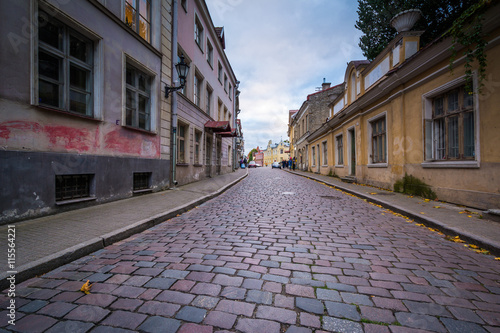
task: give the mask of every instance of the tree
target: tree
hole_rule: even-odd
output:
[[[251,150],[248,155],[248,160],[249,162],[253,160],[254,154],[255,153],[257,152],[257,149],[255,148]]]
[[[373,60],[388,44],[397,34],[396,30],[390,25],[390,21],[394,16],[402,11],[410,9],[421,9],[423,16],[415,25],[414,30],[425,30],[421,37],[420,43],[422,47],[439,37],[449,29],[457,18],[467,9],[474,4],[478,2],[477,0],[465,0],[461,1],[451,0],[358,0],[358,19],[354,26],[364,34],[360,38],[359,45],[365,57],[369,60]]]

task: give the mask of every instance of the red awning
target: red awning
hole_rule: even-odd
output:
[[[217,133],[219,136],[224,137],[237,137],[236,129],[232,129],[231,131],[227,132],[223,132]]]
[[[229,121],[206,121],[208,122],[204,124],[205,128],[211,129],[214,132],[229,132],[231,131],[231,127],[230,126]]]

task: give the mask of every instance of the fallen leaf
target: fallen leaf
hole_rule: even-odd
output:
[[[90,291],[92,284],[89,283],[89,280],[87,280],[87,282],[83,284],[80,290],[81,291],[85,293],[85,294],[89,294],[90,292]]]
[[[441,208],[441,206],[433,206],[433,208]]]

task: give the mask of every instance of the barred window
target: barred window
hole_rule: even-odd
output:
[[[90,197],[91,195],[91,182],[94,175],[88,174],[78,174],[74,175],[57,175],[55,178],[55,196],[56,202],[61,201],[71,200]]]
[[[142,172],[138,173],[133,173],[133,189],[134,191],[138,191],[145,190],[150,188],[150,181],[152,173],[150,172]]]

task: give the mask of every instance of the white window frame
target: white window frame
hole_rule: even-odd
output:
[[[194,146],[193,153],[193,160],[195,165],[202,165],[201,160],[203,157],[202,145],[203,141],[203,131],[197,128],[194,129],[193,144],[193,148]],[[197,143],[196,139],[196,135],[199,134],[199,139],[200,139]],[[196,149],[198,149],[198,157],[197,159],[197,154]]]
[[[193,103],[200,108],[202,107],[203,87],[204,79],[198,71],[195,71],[194,77],[193,80]]]
[[[75,112],[71,112],[66,110],[47,106],[50,109],[81,117],[90,118],[100,120],[102,119],[103,91],[104,91],[102,58],[103,48],[102,41],[100,37],[89,30],[85,27],[78,24],[71,18],[64,13],[57,11],[57,21],[68,27],[88,39],[93,43],[93,49],[92,56],[93,60],[92,69],[92,86],[91,84],[92,98],[91,104],[92,112],[92,116],[86,116]],[[38,31],[35,31],[30,39],[31,45],[33,52],[32,60],[30,63],[31,104],[42,107],[39,103],[39,71],[38,67],[39,51],[39,38]],[[41,2],[35,1],[31,12],[31,22],[38,22],[39,10],[53,13],[56,9],[45,5]]]
[[[423,94],[422,95],[422,139],[422,151],[423,153],[421,166],[424,168],[480,168],[481,156],[479,140],[480,136],[480,100],[477,93],[474,93],[474,101],[475,141],[475,160],[433,160],[435,151],[433,147],[434,139],[434,133],[433,126],[428,125],[433,123],[432,111],[433,113],[432,104],[433,98],[438,96],[448,91],[459,87],[465,84],[465,76],[460,77]],[[473,71],[473,86],[475,90],[478,85],[477,71]]]
[[[214,56],[213,58],[214,52],[213,46],[211,42],[207,37],[207,43],[206,41],[207,48],[206,55],[207,61],[211,68],[213,68],[213,64]]]
[[[387,111],[383,111],[383,112],[372,117],[367,120],[367,129],[368,133],[367,138],[368,142],[367,143],[368,150],[367,151],[367,156],[369,163],[367,164],[368,168],[384,168],[388,167],[389,152],[388,149],[388,136],[389,132],[387,115]],[[385,125],[386,129],[385,136],[386,158],[386,162],[380,162],[374,163],[372,158],[373,144],[372,140],[373,128],[373,123],[383,118],[385,118]]]
[[[179,121],[177,125],[177,163],[180,164],[189,164],[189,148],[188,150],[189,135],[190,129],[188,124],[183,122]],[[184,128],[184,134],[181,138],[181,127]],[[183,155],[184,153],[183,159],[181,159],[181,154],[183,151]],[[181,146],[181,141],[181,139],[183,143]],[[182,146],[183,150],[182,152],[181,149]]]
[[[158,79],[155,72],[146,67],[140,62],[133,58],[129,55],[123,52],[123,63],[122,98],[122,126],[139,130],[144,131],[155,133],[157,132],[157,124],[158,102],[157,91],[158,93]],[[145,129],[138,127],[127,125],[126,118],[126,89],[127,91],[126,74],[127,64],[133,67],[142,72],[150,77],[149,106],[150,118],[149,129]]]
[[[316,148],[317,147],[313,146],[311,148],[311,157],[312,161],[310,162],[312,162],[311,166],[316,166]]]
[[[204,48],[204,35],[205,37],[204,29],[203,25],[197,14],[195,12],[194,23],[194,40],[202,52],[203,52]]]

